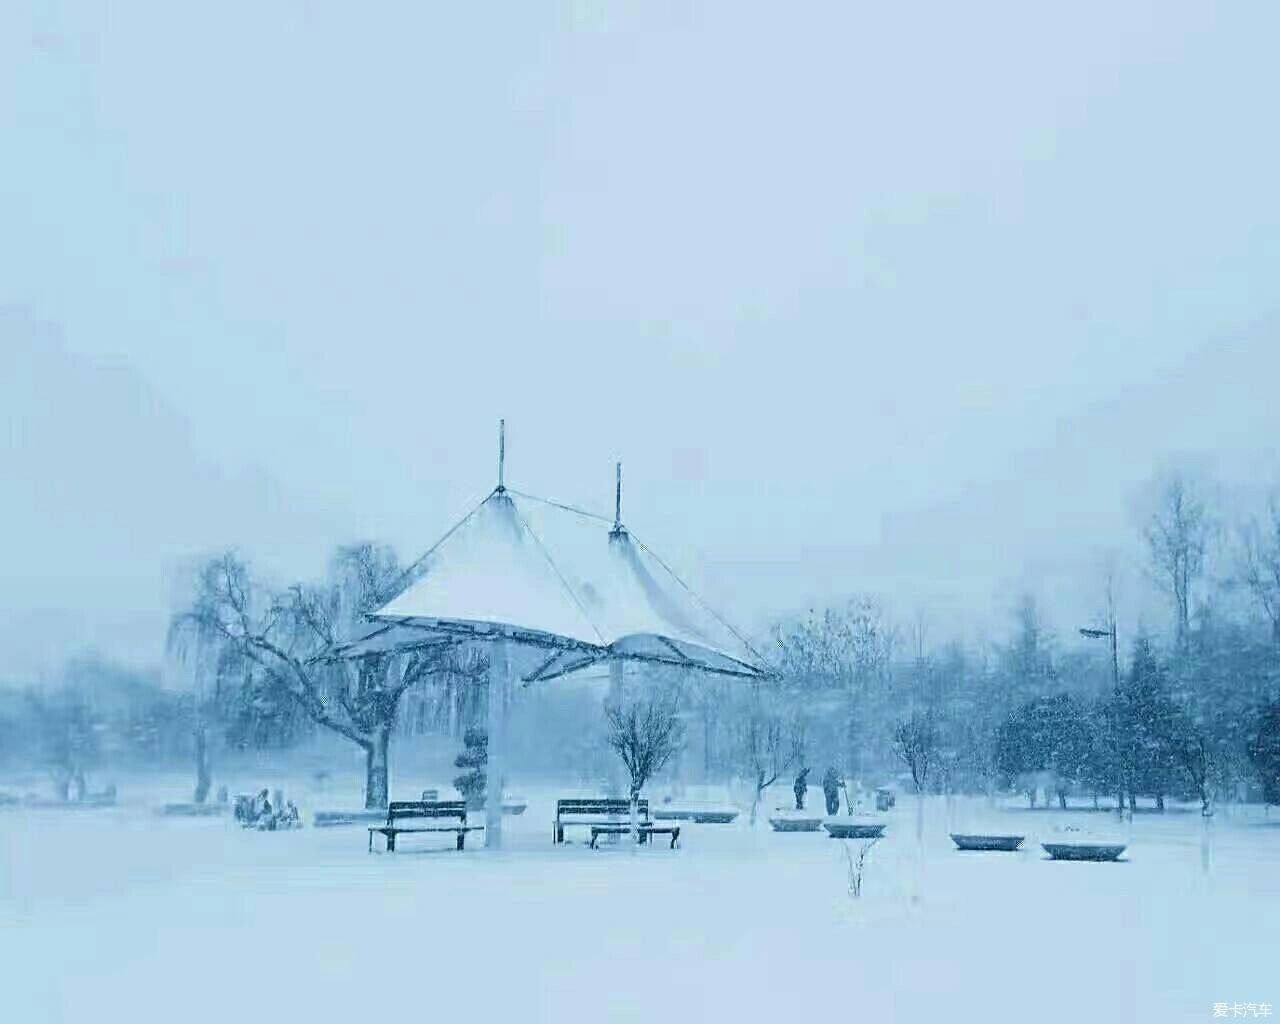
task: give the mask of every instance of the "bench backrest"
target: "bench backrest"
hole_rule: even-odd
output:
[[[391,825],[404,819],[455,817],[466,823],[466,801],[391,801],[388,806],[387,824]]]
[[[562,799],[557,801],[556,817],[557,821],[563,816],[589,816],[596,815],[604,817],[619,816],[627,816],[630,812],[630,803],[629,799],[605,798],[589,798],[587,799]],[[641,797],[638,801],[638,814],[641,820],[649,820],[649,800]]]

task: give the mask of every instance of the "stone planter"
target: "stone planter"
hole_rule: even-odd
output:
[[[1111,844],[1084,842],[1070,842],[1066,843],[1045,843],[1041,845],[1053,860],[1091,861],[1100,862],[1116,861],[1126,848],[1124,844]]]
[[[769,819],[770,824],[775,832],[818,832],[822,825],[822,818],[783,817]]]
[[[951,838],[959,850],[966,851],[989,851],[1012,852],[1017,850],[1024,841],[1025,836],[1009,835],[989,835],[951,834]]]
[[[823,826],[833,839],[875,839],[882,838],[886,827],[885,823],[847,821],[842,821],[833,819],[824,822]]]

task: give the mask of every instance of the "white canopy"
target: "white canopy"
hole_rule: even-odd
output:
[[[658,557],[621,526],[603,517],[500,487],[451,530],[407,572],[398,594],[375,612],[375,618],[400,624],[404,630],[376,629],[353,646],[371,651],[390,643],[444,633],[492,634],[498,628],[536,646],[548,647],[547,661],[526,678],[549,678],[609,657],[683,665],[713,672],[753,676],[767,671],[747,642],[687,587]]]

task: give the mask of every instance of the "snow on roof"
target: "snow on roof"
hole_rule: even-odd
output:
[[[609,650],[626,657],[694,665],[708,670],[755,674],[764,669],[760,658],[732,628],[695,595],[657,556],[623,528],[612,528],[607,518],[511,490],[499,488],[450,531],[408,572],[402,591],[374,613],[377,618],[412,622],[500,626]]]

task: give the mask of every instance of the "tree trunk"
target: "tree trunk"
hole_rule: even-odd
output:
[[[377,731],[366,747],[366,786],[365,809],[381,809],[387,807],[389,796],[389,780],[388,757],[390,734],[390,727],[386,726]]]
[[[1058,790],[1057,794],[1059,799],[1060,809],[1065,810],[1067,809],[1067,798],[1065,790]]]
[[[1161,792],[1156,795],[1156,807],[1157,811],[1163,813],[1165,809],[1164,802],[1164,796]]]
[[[202,722],[194,729],[196,768],[196,786],[193,797],[195,804],[203,804],[207,798],[211,785],[211,774],[207,730],[206,726]]]
[[[637,850],[641,840],[641,835],[639,829],[638,802],[639,798],[639,789],[633,784],[630,791],[630,806],[629,811],[633,853]]]

